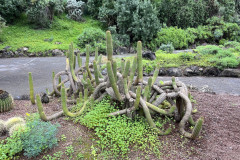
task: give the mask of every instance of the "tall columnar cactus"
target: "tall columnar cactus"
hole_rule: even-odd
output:
[[[143,72],[142,57],[142,42],[140,41],[138,41],[137,46],[137,63],[138,73],[136,81],[137,79],[137,83],[142,83],[143,79]]]
[[[112,32],[108,31],[106,33],[106,39],[107,53],[108,60],[112,62],[113,58],[112,59],[113,55],[113,51],[112,38],[111,33]]]
[[[8,92],[1,90],[0,91],[0,113],[3,112],[9,111],[9,110],[13,109],[14,105],[14,101],[12,97]]]
[[[159,63],[155,69],[153,77],[149,78],[148,82],[143,80],[142,49],[142,44],[140,40],[137,44],[137,55],[132,62],[123,60],[119,69],[116,62],[113,58],[113,50],[111,33],[107,30],[106,34],[107,54],[107,62],[106,66],[107,70],[107,75],[103,76],[101,73],[102,55],[98,56],[98,51],[96,47],[95,58],[93,62],[94,75],[93,77],[90,69],[89,46],[86,46],[86,62],[84,67],[78,54],[78,68],[75,68],[74,61],[73,45],[70,45],[68,56],[66,59],[66,67],[65,71],[57,73],[54,79],[54,89],[57,94],[61,95],[62,103],[62,111],[61,111],[51,116],[45,116],[39,95],[37,98],[38,109],[41,119],[47,121],[60,116],[64,114],[71,117],[75,117],[81,115],[88,105],[92,105],[93,101],[99,102],[107,95],[113,100],[123,104],[122,109],[112,113],[110,113],[106,116],[116,116],[122,114],[127,114],[127,116],[132,117],[138,113],[144,113],[148,123],[152,128],[157,129],[159,135],[165,135],[171,133],[171,127],[170,127],[164,131],[159,130],[156,126],[152,117],[156,113],[167,116],[175,117],[176,121],[179,122],[180,133],[189,138],[196,139],[202,127],[203,119],[199,119],[196,124],[192,117],[192,105],[189,99],[186,85],[173,77],[171,81],[166,81],[159,84],[155,82],[157,78],[160,66]],[[74,103],[83,104],[81,110],[75,113],[69,111],[66,103]],[[190,122],[192,126],[195,126],[193,132],[189,133],[184,129],[187,122]],[[158,107],[166,101],[168,101],[172,105],[167,109],[165,109]],[[68,89],[63,86],[60,93],[58,89],[65,83],[70,84]],[[67,78],[63,78],[60,84],[55,81],[61,76],[67,76]],[[178,112],[175,112],[177,108]]]
[[[34,91],[33,81],[32,74],[33,73],[29,72],[29,85],[30,95],[30,99],[32,104],[35,104],[35,100]]]

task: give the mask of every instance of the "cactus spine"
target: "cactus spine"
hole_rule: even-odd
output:
[[[32,74],[30,71],[29,73],[29,83],[30,95],[30,99],[32,104],[36,104],[35,103],[34,91],[33,82]]]

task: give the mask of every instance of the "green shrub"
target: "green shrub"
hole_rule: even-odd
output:
[[[240,43],[235,41],[228,41],[224,43],[224,47],[229,48],[235,48],[239,46],[240,46]]]
[[[186,61],[190,61],[194,60],[194,57],[195,55],[191,53],[181,53],[179,57],[181,60]]]
[[[205,1],[203,0],[197,0],[199,1],[191,0],[160,0],[162,1],[157,1],[156,4],[158,12],[158,16],[160,20],[160,21],[165,23],[169,26],[177,26],[182,28],[193,27],[204,24],[205,20],[206,20],[207,10],[208,9]]]
[[[102,4],[103,3],[101,7],[99,8],[98,19],[102,22],[107,26],[112,26],[116,24],[117,15],[116,14],[115,5],[114,7],[115,0],[102,0]]]
[[[215,55],[221,51],[223,51],[221,50],[223,49],[218,46],[212,45],[209,45],[205,46],[200,46],[196,48],[196,52],[197,50],[200,54],[205,55]]]
[[[218,68],[222,69],[227,68],[234,68],[238,66],[239,64],[238,60],[237,59],[233,53],[229,50],[223,50],[221,51],[217,54],[216,55],[214,58],[209,60],[210,62],[214,62],[216,63]]]
[[[0,14],[8,23],[12,23],[13,21],[19,17],[24,10],[24,8],[26,5],[26,4],[25,0],[0,0]]]
[[[190,38],[194,38],[188,36],[188,32],[185,31],[185,30],[175,27],[171,27],[167,28],[162,28],[160,32],[157,33],[157,38],[153,39],[149,45],[148,45],[152,50],[156,50],[158,48],[163,44],[173,43],[172,44],[175,49],[178,49],[187,48],[189,43],[194,41],[194,40]]]
[[[5,21],[1,16],[0,14],[0,35],[1,35],[2,30],[5,26]],[[0,38],[0,43],[1,41],[1,36]]]
[[[68,0],[67,3],[66,10],[67,8],[68,13],[67,17],[70,19],[72,19],[76,21],[81,21],[82,19],[82,14],[83,14],[82,10],[85,3],[81,1],[72,0]]]
[[[102,6],[103,2],[102,0],[88,0],[87,3],[88,11],[91,13],[89,14],[95,18],[97,18],[99,14],[99,8]]]
[[[0,159],[4,160],[16,158],[15,154],[16,154],[22,151],[23,147],[21,138],[22,134],[22,132],[16,131],[13,135],[4,140],[0,141]]]
[[[115,7],[117,18],[117,28],[118,34],[127,35],[125,34],[129,35],[130,39],[131,42],[135,42],[139,40],[143,41],[145,44],[156,36],[157,32],[160,28],[160,24],[158,19],[157,16],[157,11],[149,0],[142,1],[140,0],[131,0],[133,1],[125,0],[119,0],[115,2]]]
[[[28,8],[27,9],[26,13],[28,18],[28,20],[34,27],[35,28],[49,28],[54,18],[54,14],[57,13],[59,14],[63,12],[63,6],[61,2],[61,0],[49,0],[51,1],[45,0],[36,0],[34,1],[30,1],[33,3],[30,3]]]
[[[42,152],[42,150],[51,148],[57,145],[57,137],[56,139],[57,129],[58,125],[54,125],[49,122],[44,122],[39,120],[41,119],[34,119],[32,120],[27,122],[27,126],[28,130],[21,135],[22,144],[24,152],[24,155],[30,158],[30,157],[34,157],[38,155]]]
[[[174,47],[173,47],[172,43],[167,43],[169,44],[161,44],[160,48],[159,49],[163,51],[165,51],[169,53],[172,53],[174,51]]]
[[[100,29],[94,28],[86,28],[86,30],[85,28],[81,34],[80,34],[78,39],[78,43],[77,43],[80,48],[85,48],[86,44],[88,44],[93,47],[96,48],[94,47],[99,47],[99,52],[105,52],[106,48],[105,36],[105,32]]]

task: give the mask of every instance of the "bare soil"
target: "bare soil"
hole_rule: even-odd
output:
[[[200,138],[194,140],[190,140],[181,136],[178,130],[177,123],[175,129],[170,135],[164,136],[160,136],[159,138],[162,143],[162,145],[158,151],[162,153],[161,159],[178,159],[176,160],[185,159],[208,160],[212,159],[219,160],[240,160],[240,96],[222,95],[216,95],[191,91],[192,94],[197,102],[198,103],[193,105],[199,110],[193,117],[195,121],[202,116],[204,117],[204,123]],[[32,159],[41,159],[45,155],[52,155],[60,150],[64,153],[61,159],[70,159],[65,153],[67,146],[72,145],[74,149],[73,159],[76,159],[78,153],[82,153],[84,155],[84,159],[93,159],[91,155],[91,147],[94,142],[94,132],[79,124],[75,124],[71,121],[66,119],[66,117],[62,117],[52,122],[61,124],[58,135],[60,141],[58,145],[51,150],[47,150],[37,157]],[[0,114],[0,119],[6,120],[11,117],[16,116],[24,117],[28,113],[33,113],[37,111],[36,105],[31,105],[30,101],[16,100],[15,103],[15,109],[9,112],[3,113]],[[44,109],[48,115],[56,112],[61,109],[61,103],[56,99],[48,104],[44,104]],[[129,154],[129,159],[146,159],[147,156],[141,152],[133,152]],[[153,155],[149,155],[149,159],[159,159]],[[28,159],[21,154],[19,154],[19,159]],[[66,136],[66,141],[61,138],[62,134]],[[2,139],[7,137],[0,137]]]

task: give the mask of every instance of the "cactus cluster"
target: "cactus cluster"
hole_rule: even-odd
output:
[[[11,118],[6,121],[0,120],[0,136],[3,135],[3,134],[8,132],[10,136],[14,134],[12,133],[16,132],[14,131],[23,130],[21,131],[25,130],[26,126],[25,125],[25,120],[23,118],[19,117],[13,117]]]
[[[3,112],[9,111],[9,110],[13,109],[14,105],[13,104],[14,102],[12,97],[8,92],[1,90],[0,91],[0,113]]]
[[[159,65],[157,66],[153,76],[148,79],[148,81],[144,81],[143,76],[142,53],[142,44],[140,40],[137,44],[137,55],[134,59],[132,65],[129,60],[127,61],[122,61],[120,69],[117,66],[117,62],[113,59],[112,40],[110,31],[106,31],[106,35],[107,49],[106,48],[107,56],[107,61],[106,65],[107,69],[107,75],[103,76],[101,73],[101,58],[103,57],[98,55],[98,51],[96,48],[95,58],[91,66],[89,63],[89,45],[86,46],[86,62],[84,66],[79,55],[76,56],[73,51],[73,44],[70,45],[66,60],[66,69],[56,74],[53,81],[54,94],[61,97],[63,110],[51,116],[46,116],[43,110],[43,108],[38,94],[37,99],[38,110],[41,118],[45,121],[51,120],[60,116],[65,115],[72,117],[80,116],[86,107],[88,102],[95,101],[101,101],[107,94],[113,100],[120,102],[124,104],[121,110],[110,114],[107,116],[116,116],[122,114],[126,114],[130,117],[132,117],[138,113],[142,113],[145,115],[146,119],[150,126],[158,131],[160,135],[170,134],[171,130],[169,127],[166,131],[160,131],[156,126],[152,118],[153,115],[157,113],[163,115],[175,117],[176,121],[178,121],[181,134],[189,138],[195,139],[199,134],[202,127],[203,118],[201,118],[195,123],[193,120],[191,115],[192,111],[192,105],[188,96],[188,91],[186,85],[180,81],[176,81],[174,76],[171,81],[166,81],[162,83],[157,83],[156,79],[158,75]],[[70,112],[67,106],[67,103],[76,103],[81,101],[83,105],[80,111],[74,113]],[[192,133],[185,131],[185,123],[190,122],[195,127]],[[165,102],[163,101],[167,101],[172,105],[168,109],[164,109],[159,106]],[[68,88],[63,85],[66,83],[71,83]],[[68,97],[73,97],[73,100],[68,99]],[[78,68],[76,64],[76,58],[78,62]],[[57,80],[61,77],[61,81]],[[63,79],[64,76],[68,78]]]

